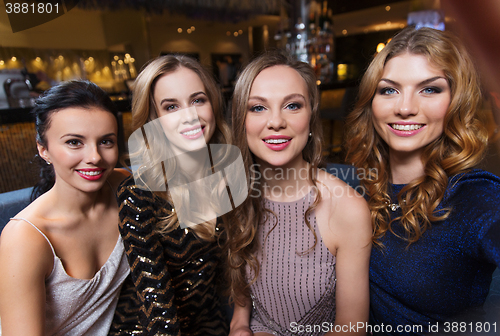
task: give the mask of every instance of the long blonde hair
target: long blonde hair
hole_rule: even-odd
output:
[[[402,237],[410,244],[417,241],[433,222],[446,219],[451,209],[435,211],[443,199],[448,183],[448,177],[468,171],[481,161],[487,141],[487,133],[477,115],[482,103],[482,97],[480,80],[471,58],[465,47],[457,37],[449,33],[429,28],[415,29],[409,26],[395,36],[381,52],[375,56],[363,77],[360,85],[358,100],[353,111],[347,118],[345,145],[347,154],[347,161],[364,170],[366,178],[362,182],[370,196],[369,203],[373,225],[374,241],[380,246],[380,240],[388,230],[392,232],[389,209],[387,205],[390,201],[388,189],[390,179],[389,150],[387,145],[375,131],[371,106],[374,95],[385,65],[390,59],[405,53],[425,56],[433,64],[443,70],[451,90],[451,101],[444,119],[444,130],[441,136],[424,148],[421,160],[424,166],[424,175],[410,182],[398,195],[398,201],[402,211],[402,216],[397,218],[405,229],[406,237]]]
[[[322,131],[319,114],[319,95],[313,70],[307,63],[297,61],[287,54],[281,51],[269,51],[251,62],[244,70],[237,81],[232,102],[232,134],[235,144],[241,151],[249,184],[249,198],[232,213],[238,218],[227,230],[227,249],[228,265],[226,269],[229,283],[229,296],[242,305],[242,297],[248,296],[248,285],[245,275],[246,264],[252,269],[256,277],[259,271],[259,265],[253,254],[257,245],[255,237],[258,227],[262,222],[266,213],[263,204],[261,184],[256,170],[250,168],[255,162],[254,158],[248,147],[245,124],[250,92],[254,81],[260,72],[267,68],[279,65],[287,66],[297,71],[304,80],[308,89],[311,110],[310,131],[312,135],[302,152],[304,159],[310,163],[309,176],[312,183],[316,186],[316,169],[322,164]],[[311,229],[307,217],[322,199],[319,193],[315,201],[305,213],[306,223]]]
[[[215,131],[208,144],[230,144],[230,133],[229,128],[223,118],[223,101],[221,92],[211,74],[197,61],[187,56],[168,55],[155,58],[145,66],[135,81],[133,89],[132,110],[132,131],[140,129],[146,124],[158,118],[158,109],[155,104],[154,95],[155,87],[159,78],[173,72],[182,67],[189,69],[196,73],[205,86],[206,93],[211,104],[216,124]],[[167,175],[172,176],[177,167],[176,160],[172,159],[166,165],[162,163],[163,158],[160,151],[151,151],[146,155],[147,150],[144,146],[135,150],[130,156],[139,156],[143,165],[148,171],[148,175],[154,179],[164,181],[164,169],[171,171]],[[160,220],[155,229],[161,233],[167,233],[174,229],[178,223],[177,213],[174,211],[168,216]],[[202,238],[209,240],[214,237],[213,226],[201,224],[193,227],[194,232]],[[165,143],[163,130],[147,136],[151,144],[155,142],[160,143]],[[166,202],[171,202],[167,187],[166,192],[152,191],[158,196]],[[189,195],[184,195],[185,201],[189,200]],[[139,177],[141,171],[139,166]],[[153,139],[157,137],[162,139]]]

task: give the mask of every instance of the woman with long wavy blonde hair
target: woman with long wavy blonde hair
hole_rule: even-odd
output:
[[[209,157],[208,146],[229,143],[229,130],[222,117],[223,105],[221,93],[211,75],[195,60],[189,57],[168,55],[153,59],[141,72],[134,83],[132,107],[132,121],[134,132],[129,140],[129,148],[133,175],[122,183],[117,196],[120,206],[120,232],[123,238],[138,298],[141,302],[141,324],[147,334],[176,335],[227,335],[227,324],[221,301],[218,296],[220,257],[221,250],[219,240],[221,234],[222,220],[213,215],[209,221],[202,215],[211,210],[209,197],[205,197],[198,203],[193,200],[201,190],[189,188],[187,184],[212,174],[214,167],[220,162],[214,153]],[[192,215],[186,220],[182,213]],[[208,189],[204,183],[200,187]]]
[[[397,326],[410,326],[404,331],[419,334],[431,331],[430,326],[453,318],[467,310],[482,305],[488,292],[492,272],[500,262],[500,214],[498,203],[500,192],[500,179],[486,172],[472,169],[481,161],[487,140],[487,132],[477,117],[482,101],[480,81],[472,60],[463,44],[452,34],[428,28],[416,29],[409,27],[394,37],[382,51],[374,57],[360,84],[358,101],[352,113],[348,116],[346,140],[347,160],[358,168],[368,195],[372,221],[374,242],[370,266],[371,318],[374,325],[390,325],[381,333],[400,334]]]
[[[321,170],[321,127],[318,108],[319,97],[314,73],[308,64],[294,60],[282,51],[266,53],[252,61],[244,70],[237,81],[233,98],[232,127],[234,143],[241,150],[249,182],[249,197],[234,213],[239,220],[226,229],[230,297],[236,302],[229,335],[287,335],[306,330],[308,335],[323,335],[359,322],[368,322],[368,267],[371,238],[369,214],[365,201],[342,181]],[[323,324],[323,328],[310,330],[311,326]]]

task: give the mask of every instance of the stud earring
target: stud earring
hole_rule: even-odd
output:
[[[312,137],[312,133],[310,131],[309,136],[310,137]]]

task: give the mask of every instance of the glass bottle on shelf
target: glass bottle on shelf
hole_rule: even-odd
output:
[[[333,64],[334,54],[334,36],[332,28],[333,23],[332,16],[332,10],[328,8],[328,2],[326,1],[319,3],[314,0],[312,0],[309,7],[308,24],[306,49],[307,53],[307,60],[315,70],[318,80],[323,84],[332,82],[334,78]]]

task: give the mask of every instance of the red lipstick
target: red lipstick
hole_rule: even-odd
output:
[[[106,169],[100,168],[86,168],[84,169],[75,169],[78,175],[85,179],[90,181],[94,181],[98,180],[102,177],[105,170]]]

